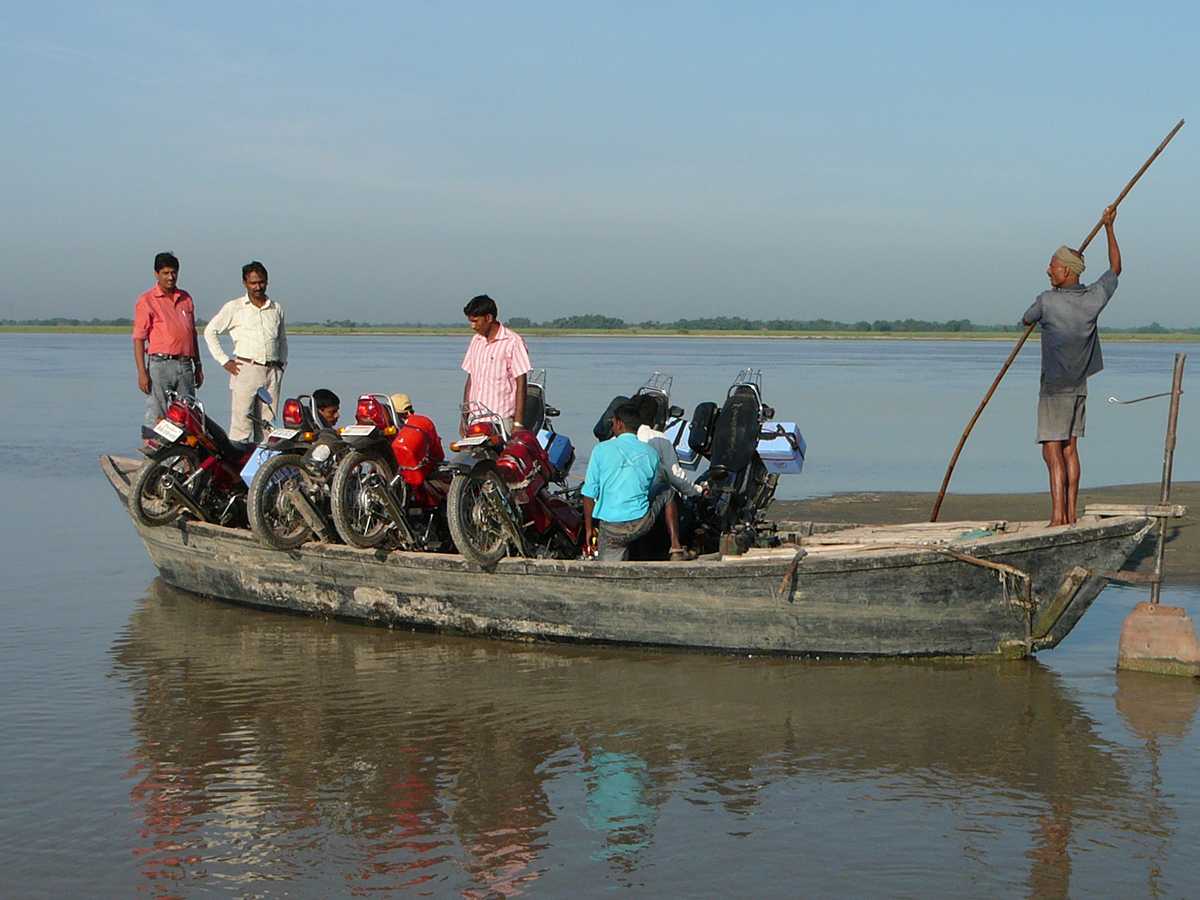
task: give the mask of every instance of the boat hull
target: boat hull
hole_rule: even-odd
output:
[[[1085,527],[979,541],[968,551],[976,558],[1015,567],[1030,575],[1037,608],[1030,610],[994,570],[932,549],[911,547],[806,557],[793,547],[761,555],[683,563],[653,563],[504,559],[494,570],[484,571],[453,554],[372,551],[314,542],[288,553],[261,547],[249,531],[186,521],[153,529],[133,523],[161,577],[175,588],[236,603],[389,626],[417,627],[509,638],[671,646],[720,651],[801,655],[946,656],[1024,655],[1056,645],[1067,634],[1107,583],[1103,573],[1119,569],[1151,528],[1151,520],[1128,516]],[[103,457],[102,469],[124,503],[132,460]]]

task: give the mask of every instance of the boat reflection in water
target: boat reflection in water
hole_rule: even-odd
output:
[[[854,885],[885,893],[960,893],[968,881],[978,890],[1066,894],[1080,831],[1119,843],[1146,818],[1144,798],[1132,796],[1128,753],[1106,741],[1057,676],[1035,661],[954,664],[889,662],[832,664],[570,646],[533,646],[384,631],[258,612],[202,600],[156,582],[113,649],[115,672],[132,690],[135,738],[130,795],[142,828],[136,858],[153,891],[201,884],[243,890],[258,879],[283,880],[300,892],[362,892],[408,886],[467,895],[580,892],[590,885],[825,894]]]

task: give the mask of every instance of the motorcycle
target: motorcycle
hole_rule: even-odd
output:
[[[337,532],[348,545],[369,549],[387,544],[406,550],[442,550],[447,542],[444,507],[451,474],[443,467],[444,453],[436,428],[431,419],[415,413],[398,414],[388,396],[381,394],[363,394],[356,406],[356,424],[341,429],[341,437],[349,449],[336,465],[331,488],[332,517]]]
[[[246,485],[239,474],[254,450],[254,444],[231,441],[225,431],[206,414],[200,400],[170,394],[164,417],[154,427],[155,445],[144,450],[149,457],[132,479],[129,497],[131,513],[140,524],[151,528],[169,524],[185,512],[201,521],[230,526],[244,525]],[[258,398],[270,408],[271,398],[264,390]]]
[[[708,401],[697,406],[687,429],[688,447],[695,455],[708,458],[710,463],[705,477],[710,489],[710,498],[700,500],[698,539],[704,549],[739,555],[754,545],[770,546],[777,543],[773,527],[765,520],[765,510],[774,496],[780,474],[801,471],[806,447],[795,423],[774,423],[775,410],[763,402],[761,370],[743,369],[736,377],[722,406]]]
[[[464,457],[451,465],[455,473],[449,489],[446,515],[455,545],[464,558],[482,567],[492,567],[511,550],[523,557],[575,558],[581,554],[582,517],[578,491],[568,489],[565,481],[575,458],[570,439],[555,432],[549,420],[559,415],[558,410],[545,404],[545,370],[539,370],[528,377],[523,429],[508,431],[502,418],[480,404],[470,404],[464,436],[449,446]]]
[[[262,543],[275,549],[291,550],[313,538],[328,542],[335,540],[337,534],[331,511],[330,484],[336,463],[349,449],[336,430],[320,423],[311,395],[302,395],[285,401],[282,412],[283,428],[273,429],[242,471],[242,478],[249,482],[247,513],[251,529]]]
[[[655,421],[651,424],[654,429],[665,434],[677,444],[685,422],[683,408],[670,404],[670,394],[673,383],[673,376],[659,371],[654,371],[632,396],[620,395],[613,398],[608,407],[594,426],[593,433],[597,440],[603,442],[611,437],[611,421],[618,407],[630,402],[638,404],[643,397],[652,397],[655,402]]]

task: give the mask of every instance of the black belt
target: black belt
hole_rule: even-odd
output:
[[[159,360],[188,360],[190,361],[194,359],[191,355],[179,354],[149,353],[151,358]]]
[[[253,365],[265,367],[278,367],[282,368],[283,364],[282,361],[276,360],[268,361],[265,363],[261,363],[255,360],[238,356],[233,357],[240,362],[247,363]]]

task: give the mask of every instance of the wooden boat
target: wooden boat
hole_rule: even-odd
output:
[[[250,532],[186,520],[156,529],[134,524],[164,581],[187,591],[241,604],[384,625],[435,629],[507,638],[671,646],[731,652],[851,656],[1026,656],[1058,645],[1153,527],[1153,519],[1138,514],[1111,517],[1086,516],[1074,527],[1047,527],[1041,523],[989,521],[865,527],[780,522],[784,546],[737,556],[670,563],[508,558],[488,572],[453,554],[375,551],[314,542],[288,553],[261,547]],[[139,460],[104,455],[99,464],[123,504]]]

